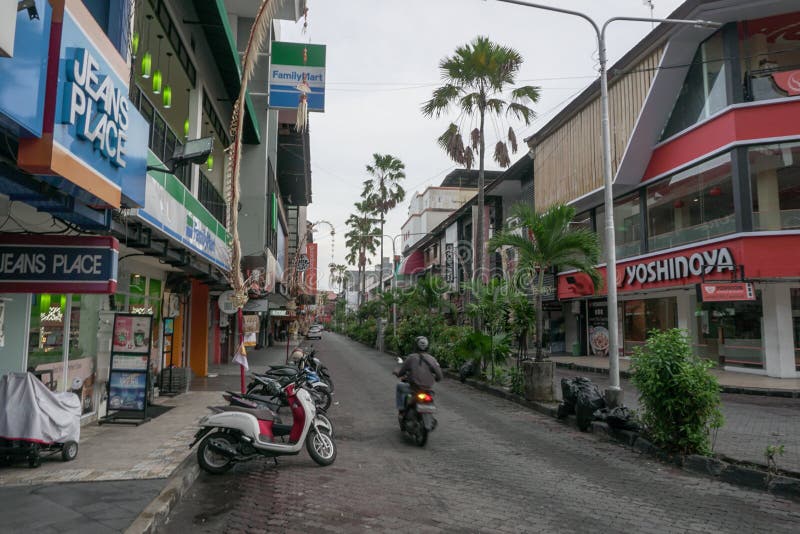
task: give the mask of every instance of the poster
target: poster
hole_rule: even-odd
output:
[[[610,342],[608,327],[607,304],[607,300],[595,300],[588,302],[588,341],[591,355],[596,356],[604,357],[608,356],[608,349]]]
[[[117,353],[135,353],[148,354],[150,350],[151,330],[151,326],[152,316],[144,315],[116,314],[114,322],[114,330],[112,352]]]
[[[135,356],[115,354],[113,357],[112,368],[116,370],[143,371],[147,370],[147,356]]]
[[[147,379],[147,374],[140,372],[129,372],[112,370],[110,374],[109,385],[109,408],[113,410],[126,411],[143,411],[145,406]]]

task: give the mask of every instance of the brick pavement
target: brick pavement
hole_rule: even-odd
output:
[[[393,409],[394,381],[390,374],[392,359],[337,336],[327,335],[323,359],[337,381],[336,397],[340,404],[330,412],[337,429],[338,460],[331,467],[317,467],[305,452],[296,457],[281,458],[279,467],[262,460],[243,465],[221,478],[202,474],[185,499],[173,513],[163,532],[183,533],[189,525],[196,532],[401,532],[405,531],[438,532],[794,532],[800,521],[800,505],[757,491],[751,491],[695,475],[641,457],[616,443],[600,441],[548,417],[450,380],[437,386],[440,424],[425,448],[417,448],[400,435]]]

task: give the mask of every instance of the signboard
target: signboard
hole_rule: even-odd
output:
[[[315,295],[317,292],[317,271],[318,245],[315,243],[308,243],[306,247],[309,264],[304,278],[306,293],[310,295]]]
[[[270,315],[274,317],[288,317],[289,315],[289,311],[285,309],[274,309],[270,310]]]
[[[678,254],[670,257],[652,261],[626,265],[625,272],[624,284],[628,286],[636,284],[643,285],[647,283],[685,279],[692,276],[701,276],[711,274],[735,271],[735,266],[731,252],[727,247],[718,248],[700,251],[689,254]]]
[[[326,46],[310,44],[282,42],[272,42],[271,63],[269,74],[269,107],[276,109],[297,109],[300,101],[300,95],[305,93],[307,97],[308,111],[324,112],[325,103],[325,82]]]
[[[800,69],[794,70],[773,73],[772,77],[778,87],[784,91],[790,96],[795,96],[800,95]]]
[[[749,301],[756,301],[756,293],[752,283],[707,282],[698,285],[699,296],[703,302]]]
[[[45,179],[55,186],[91,204],[96,203],[118,208],[124,203],[128,208],[144,205],[149,125],[127,98],[130,68],[80,0],[62,0],[54,3],[54,20],[63,19],[60,24],[54,24],[51,32],[48,62],[58,68],[49,70],[47,82],[44,133],[52,133],[39,139],[21,140],[18,161],[20,167]],[[79,188],[65,184],[64,179]]]
[[[258,333],[260,329],[260,319],[258,315],[243,315],[243,333]]]
[[[0,124],[19,137],[38,137],[42,135],[48,62],[44,60],[48,55],[52,14],[52,8],[48,0],[35,0],[34,5],[39,18],[31,21],[27,9],[17,10],[18,2],[10,1],[0,2],[0,56],[7,55],[14,56],[0,59]]]
[[[454,248],[454,245],[451,243],[446,243],[445,248],[445,258],[444,279],[445,283],[450,284],[454,283],[455,275]]]
[[[116,292],[119,242],[113,237],[24,235],[16,234],[0,234],[0,292],[25,293],[81,293],[110,294]]]
[[[117,313],[114,317],[111,353],[111,363],[108,382],[108,405],[109,415],[102,418],[100,422],[123,422],[127,419],[147,420],[147,393],[149,385],[150,353],[153,315]]]
[[[220,294],[218,298],[218,306],[221,312],[227,314],[231,314],[235,313],[239,309],[233,304],[234,290],[227,290]]]
[[[608,305],[606,300],[593,300],[588,302],[588,339],[591,355],[604,357],[608,355],[608,350],[610,341],[608,327],[607,309]]]
[[[269,312],[268,299],[250,299],[245,304],[242,311],[249,312]]]

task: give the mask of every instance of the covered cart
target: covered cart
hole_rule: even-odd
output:
[[[0,461],[27,460],[32,468],[40,465],[42,454],[61,454],[63,460],[68,461],[74,459],[77,455],[80,430],[81,402],[77,395],[69,392],[61,393],[51,392],[33,373],[11,373],[0,377],[0,455]]]

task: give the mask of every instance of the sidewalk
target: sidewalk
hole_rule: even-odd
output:
[[[722,388],[723,392],[800,398],[800,378],[775,378],[745,373],[728,371],[714,367],[711,371],[717,377]],[[550,360],[556,362],[558,366],[576,370],[608,374],[609,364],[609,359],[604,357],[582,356],[577,357],[571,356],[551,356]],[[630,358],[620,358],[619,363],[621,377],[629,377]]]
[[[140,426],[91,423],[82,427],[77,458],[70,463],[62,462],[59,455],[43,459],[41,467],[33,469],[22,463],[0,468],[0,513],[5,521],[0,530],[13,527],[12,531],[63,532],[122,532],[140,516],[133,530],[140,531],[148,526],[141,521],[142,513],[151,502],[169,502],[177,488],[169,487],[171,479],[182,478],[184,486],[189,486],[196,476],[198,467],[191,457],[195,451],[188,448],[197,429],[197,421],[208,413],[207,406],[222,404],[221,391],[239,388],[239,366],[234,364],[215,366],[209,373],[220,375],[215,378],[193,378],[188,392],[172,397],[159,397],[155,404],[171,409]],[[270,363],[282,363],[285,358],[285,346],[251,351],[248,355],[251,368],[261,369]],[[159,499],[160,494],[168,494],[167,499]]]

